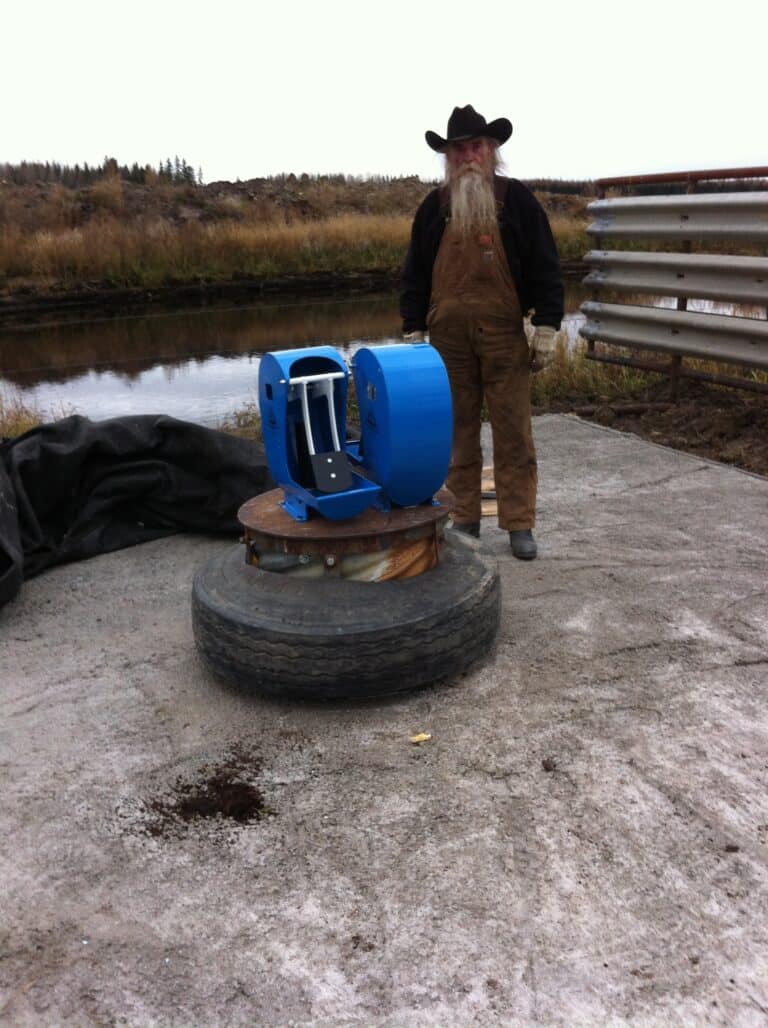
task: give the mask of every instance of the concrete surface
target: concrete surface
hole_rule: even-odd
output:
[[[552,415],[535,423],[541,464],[540,559],[528,565],[512,560],[499,529],[484,522],[484,544],[499,556],[505,609],[497,650],[487,664],[459,681],[387,702],[319,707],[242,697],[219,686],[198,662],[191,634],[188,590],[195,566],[230,543],[183,536],[53,571],[26,584],[20,598],[0,613],[1,749],[0,1019],[5,1024],[735,1025],[768,1024],[768,720],[768,481],[571,419]],[[151,803],[233,752],[246,747],[272,815],[254,824],[201,819],[153,836]],[[408,742],[415,732],[432,733],[422,746]]]

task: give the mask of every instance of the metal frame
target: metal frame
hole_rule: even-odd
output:
[[[308,401],[308,386],[312,385],[317,396],[325,396],[327,401],[332,439],[334,446],[334,451],[340,451],[341,447],[335,413],[333,381],[345,377],[345,372],[331,372],[329,373],[292,377],[286,381],[292,389],[299,388],[303,420],[308,448],[310,455],[315,456],[316,452],[311,425]]]
[[[595,181],[598,198],[604,198],[606,188],[655,184],[687,183],[689,193],[693,192],[697,184],[705,181],[759,179],[768,179],[768,166],[733,169],[714,169],[600,178]]]

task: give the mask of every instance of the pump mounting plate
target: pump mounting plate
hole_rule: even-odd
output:
[[[246,541],[255,543],[257,549],[296,554],[323,555],[332,551],[335,555],[376,552],[387,549],[396,543],[430,536],[444,527],[453,507],[454,499],[449,490],[443,489],[436,494],[434,502],[406,508],[394,508],[386,513],[371,507],[355,517],[340,522],[316,516],[302,522],[294,520],[282,507],[283,490],[275,489],[248,500],[238,511],[238,519],[243,526]]]

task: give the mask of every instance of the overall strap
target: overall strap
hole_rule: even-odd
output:
[[[509,184],[509,180],[507,177],[499,175],[494,175],[494,190],[496,202],[498,208],[503,208]]]

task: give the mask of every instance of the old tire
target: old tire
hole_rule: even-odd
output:
[[[311,580],[262,571],[245,563],[242,545],[205,564],[194,577],[192,603],[193,625],[197,647],[216,674],[231,684],[272,694],[317,699],[378,696],[416,688],[462,672],[489,653],[498,628],[500,612],[500,588],[495,563],[473,543],[449,531],[438,567],[413,579],[398,582],[366,583],[337,579]]]

